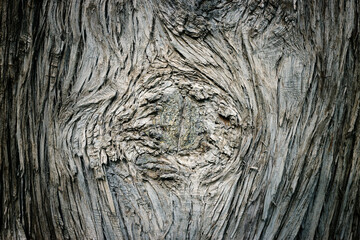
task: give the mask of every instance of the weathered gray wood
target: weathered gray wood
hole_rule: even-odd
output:
[[[356,0],[272,1],[149,0],[9,1],[1,0],[0,51],[0,180],[0,239],[360,239],[360,136],[359,108],[360,98],[360,2]]]

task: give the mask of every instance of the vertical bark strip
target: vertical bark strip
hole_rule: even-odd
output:
[[[272,1],[148,0],[10,1],[0,0],[0,209],[0,239],[320,239],[360,239],[360,37],[360,0]]]

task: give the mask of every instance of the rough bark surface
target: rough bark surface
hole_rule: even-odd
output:
[[[360,2],[356,0],[275,1],[271,0],[216,0],[118,0],[40,1],[0,0],[0,53],[0,239],[360,239],[360,39]]]

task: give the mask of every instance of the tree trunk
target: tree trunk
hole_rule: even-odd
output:
[[[145,0],[13,1],[0,0],[1,21],[0,30],[0,180],[0,238],[5,239],[360,239],[360,37],[360,0],[273,1]]]

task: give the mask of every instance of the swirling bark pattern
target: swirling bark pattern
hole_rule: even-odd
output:
[[[360,239],[360,119],[358,115],[360,100],[360,2],[356,0],[341,1],[337,0],[292,1],[254,0],[239,1],[219,0],[149,0],[9,1],[1,0],[0,5],[1,16],[0,35],[0,180],[0,239],[283,239]]]

